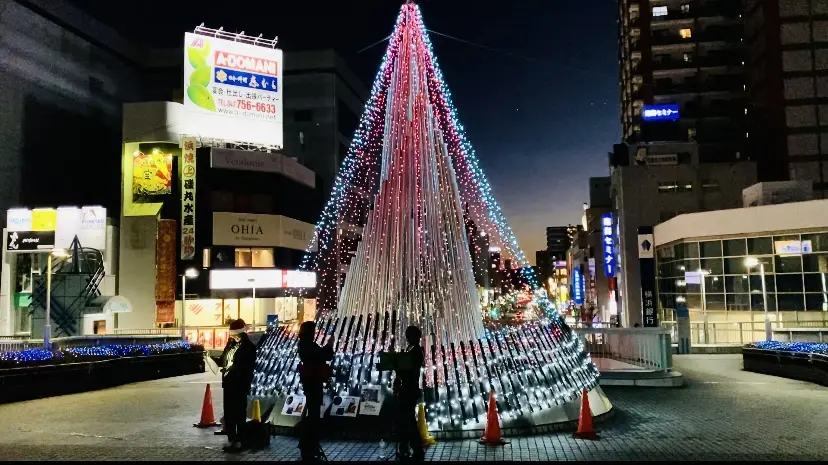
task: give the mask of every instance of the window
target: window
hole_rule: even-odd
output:
[[[824,21],[814,21],[813,24],[813,42],[824,42],[828,41],[828,22]]]
[[[811,52],[807,50],[789,51],[783,51],[782,59],[783,71],[810,71],[812,68]]]
[[[313,111],[309,109],[302,110],[295,110],[293,114],[295,122],[309,122],[313,121]]]
[[[684,28],[679,31],[680,35],[681,38],[686,39],[690,39],[692,36],[692,30],[689,28]]]
[[[723,240],[723,246],[724,256],[737,257],[741,257],[747,254],[747,248],[745,239],[741,238],[739,239]]]
[[[816,113],[814,105],[800,105],[798,106],[788,106],[785,110],[787,127],[811,127],[816,125]]]
[[[657,7],[652,7],[652,16],[655,17],[664,16],[668,15],[668,11],[667,6],[655,6]]]
[[[271,268],[275,267],[273,249],[271,248],[235,248],[235,266],[238,268]]]
[[[678,191],[678,184],[674,182],[658,182],[658,193],[672,193]]]
[[[702,190],[707,191],[718,191],[720,187],[718,181],[709,179],[707,179],[702,181]]]
[[[810,40],[810,30],[808,23],[801,22],[803,23],[783,23],[781,27],[781,40],[782,44],[791,44],[808,43]]]
[[[691,53],[684,53],[683,56],[683,60],[688,63],[693,61],[693,54]]]
[[[690,12],[691,6],[690,4],[682,4],[680,8],[681,13],[682,13],[686,14]]]
[[[710,241],[700,242],[701,257],[722,257],[722,250],[721,241],[716,240],[714,241]]]
[[[787,136],[788,152],[790,156],[805,155],[814,155],[818,153],[817,138],[817,134],[793,134]]]
[[[211,208],[213,211],[224,212],[233,212],[233,195],[231,192],[223,191],[212,191],[210,194]]]
[[[807,78],[795,78],[785,79],[784,84],[784,93],[786,99],[795,99],[810,98],[814,97],[814,91],[812,78],[805,77]]]

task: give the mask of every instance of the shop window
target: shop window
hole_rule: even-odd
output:
[[[679,31],[681,39],[688,39],[692,38],[692,30],[689,28],[684,28]]]
[[[720,240],[716,240],[714,241],[708,241],[700,242],[701,257],[722,257],[722,245]]]
[[[749,294],[732,294],[728,293],[726,296],[726,305],[728,311],[746,311],[750,310],[751,303]]]
[[[796,294],[777,294],[777,298],[778,306],[779,311],[804,311],[804,297],[802,293],[798,293]]]
[[[746,242],[744,238],[739,239],[723,240],[723,248],[724,256],[735,257],[743,256],[747,254],[747,247]]]
[[[805,294],[805,304],[806,310],[811,311],[828,311],[828,296],[825,294]]]
[[[739,275],[735,276],[725,276],[725,281],[726,293],[748,294],[750,291],[749,287],[750,283],[749,277],[746,275]]]
[[[273,248],[235,248],[235,266],[238,268],[271,268],[275,267]]]
[[[826,277],[825,273],[805,273],[803,277],[805,292],[817,292],[824,293],[828,292],[828,277]]]
[[[803,279],[802,274],[796,273],[794,274],[779,274],[775,275],[777,288],[777,291],[781,293],[796,293],[801,294],[803,291]]]
[[[723,276],[719,276],[705,275],[705,293],[725,293],[725,284]]]
[[[748,251],[750,255],[769,255],[773,254],[773,242],[771,237],[759,237],[755,238],[747,238],[748,246]]]
[[[803,263],[803,272],[828,273],[828,254],[816,253],[809,254],[802,255]],[[804,235],[802,240],[806,240]]]
[[[764,311],[765,300],[760,290],[760,293],[751,293],[751,309],[754,311]],[[776,311],[776,293],[767,293],[767,306],[768,311]]]
[[[775,261],[776,273],[798,273],[802,271],[802,263],[801,256],[776,256]]]
[[[722,293],[712,294],[707,292],[705,296],[706,306],[707,311],[714,311],[725,310],[725,295]]]
[[[750,287],[752,293],[757,293],[761,294],[762,290],[762,283],[761,274],[749,275]],[[775,282],[774,275],[769,275],[765,274],[765,288],[766,292],[775,292]]]

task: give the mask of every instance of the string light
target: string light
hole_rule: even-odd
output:
[[[431,428],[456,428],[485,420],[489,391],[494,389],[501,418],[514,420],[570,401],[597,386],[598,372],[580,339],[566,326],[540,286],[495,198],[457,114],[417,6],[410,2],[402,6],[364,112],[301,266],[319,272],[317,342],[333,336],[336,341],[332,378],[327,387],[332,394],[359,396],[364,386],[378,387],[391,394],[391,373],[378,370],[378,352],[402,348],[401,333],[409,322],[417,322],[424,330],[423,346],[426,358],[423,382],[427,419]],[[515,266],[525,287],[511,290],[515,293],[527,291],[540,319],[513,326],[483,320],[465,230],[468,222],[474,222]],[[269,328],[259,348],[252,390],[253,397],[267,398],[301,392],[297,371],[298,363],[296,327]],[[341,264],[356,249],[340,296],[339,292]],[[319,252],[310,253],[315,243]]]
[[[109,359],[132,356],[143,356],[204,350],[201,346],[193,346],[186,342],[178,341],[174,342],[144,345],[133,344],[125,345],[110,345],[75,347],[65,348],[58,351],[51,351],[40,348],[0,353],[0,361],[2,365],[21,366],[45,362],[56,363],[71,363],[94,360]]]
[[[765,350],[784,351],[800,353],[811,353],[828,355],[828,343],[802,342],[791,342],[769,341],[759,341],[751,344],[752,347]]]

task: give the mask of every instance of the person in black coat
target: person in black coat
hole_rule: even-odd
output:
[[[401,354],[395,370],[394,392],[399,410],[398,419],[398,431],[399,437],[397,455],[400,460],[406,460],[410,458],[416,461],[424,461],[424,455],[423,442],[417,427],[416,408],[421,396],[420,382],[421,374],[421,369],[424,365],[424,351],[420,344],[422,334],[420,329],[415,326],[410,326],[405,330],[405,335],[408,345],[405,353]]]
[[[242,434],[247,418],[247,403],[249,391],[253,380],[256,356],[256,347],[245,332],[246,326],[244,320],[238,319],[231,322],[229,329],[231,341],[226,347],[222,356],[222,381],[225,427],[230,444],[224,447],[224,452],[237,453],[242,450]]]
[[[306,401],[301,420],[299,445],[302,461],[314,461],[320,458],[321,450],[319,439],[319,425],[323,395],[323,387],[325,382],[331,378],[331,369],[326,362],[332,360],[334,339],[330,337],[324,347],[318,345],[314,340],[316,333],[316,326],[314,321],[308,321],[301,325],[299,334],[298,351],[301,363],[299,367],[300,379]]]

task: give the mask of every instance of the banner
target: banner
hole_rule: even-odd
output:
[[[641,292],[643,321],[643,327],[659,327],[657,311],[655,266],[654,253],[654,243],[653,228],[650,226],[640,226],[638,230],[639,267],[640,271]]]
[[[361,390],[362,397],[359,409],[359,414],[362,415],[379,416],[383,398],[380,386],[363,386]]]
[[[180,182],[181,184],[181,260],[193,260],[195,256],[195,224],[196,202],[196,141],[194,137],[183,137],[183,147],[180,166],[181,170]]]
[[[172,189],[172,154],[155,151],[148,154],[139,152],[133,155],[133,182],[132,184],[133,196],[153,196],[170,194]]]
[[[359,409],[360,397],[348,396],[336,396],[333,400],[330,415],[333,416],[356,417]]]
[[[55,209],[47,208],[41,209],[32,209],[31,231],[55,231],[57,224],[57,213]]]
[[[21,252],[48,251],[54,249],[55,239],[55,231],[11,231],[7,233],[6,250],[9,252]]]
[[[211,148],[211,168],[277,173],[282,173],[282,165],[283,155],[276,153],[269,153],[245,151],[220,148]]]
[[[213,245],[241,246],[250,247],[281,247],[304,251],[309,245],[314,233],[315,225],[279,215],[213,212]],[[311,246],[311,251],[316,251],[316,243]]]
[[[159,220],[156,241],[156,278],[155,289],[156,311],[156,323],[173,323],[175,319],[174,308],[176,297],[176,220]]]
[[[8,251],[24,251],[60,249],[66,249],[70,247],[74,238],[78,237],[82,246],[103,251],[106,247],[106,208],[98,206],[75,207],[63,206],[56,209],[9,209],[7,215],[7,227],[9,235],[6,246]],[[19,233],[13,237],[11,233]]]

